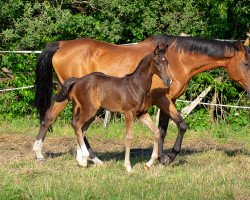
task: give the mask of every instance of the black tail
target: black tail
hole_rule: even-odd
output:
[[[46,113],[46,112],[51,105],[51,100],[53,89],[53,70],[52,72],[53,67],[52,62],[52,58],[55,53],[59,48],[59,42],[54,42],[56,43],[51,43],[46,46],[46,47],[39,56],[37,60],[36,69],[36,74],[35,87],[36,85],[35,93],[35,97],[34,104],[38,111],[40,120],[42,122]]]
[[[54,95],[54,101],[61,102],[65,100],[69,97],[69,93],[72,88],[74,84],[78,79],[79,78],[70,78],[66,80],[62,86],[60,91],[59,94],[58,93],[55,97]]]

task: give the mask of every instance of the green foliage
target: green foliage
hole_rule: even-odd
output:
[[[167,33],[177,35],[183,32],[195,36],[215,38],[245,38],[245,33],[249,27],[248,16],[249,10],[248,1],[244,0],[214,1],[197,1],[193,0],[189,1],[177,0],[166,1],[162,0],[152,1],[147,0],[137,1],[108,0],[104,1],[100,0],[78,1],[69,0],[63,1],[44,1],[0,0],[1,11],[0,14],[0,50],[42,50],[47,43],[54,41],[79,38],[80,37],[89,37],[113,43],[120,43],[138,42],[152,35],[160,33]],[[210,72],[206,72],[199,74],[192,79],[186,92],[180,99],[192,100],[209,85],[213,87],[212,91],[203,101],[210,101],[215,90],[219,93],[221,102],[225,104],[232,103],[232,99],[236,100],[241,99],[237,104],[249,105],[242,95],[243,91],[239,86],[234,83],[229,81],[225,71],[218,69]],[[35,77],[34,75],[36,55],[0,54],[0,68],[6,67],[13,72],[14,78],[6,77],[4,73],[0,70],[0,88],[8,88],[25,86],[34,84]],[[1,104],[0,105],[1,119],[11,119],[18,116],[34,115],[35,111],[33,107],[34,91],[33,89],[4,93],[0,93]],[[232,121],[230,116],[233,115],[231,109],[225,109],[225,112],[228,117],[222,119],[235,123],[239,127],[241,122]],[[197,117],[207,117],[207,110],[193,110]],[[199,129],[203,129],[206,125],[198,125],[194,119],[189,121],[190,126]],[[69,107],[62,115],[66,120],[71,120],[70,113],[71,111]],[[223,82],[216,82],[214,81],[218,76],[223,76]],[[151,114],[155,113],[155,109],[153,106],[149,111]],[[243,111],[240,116],[248,116]],[[182,105],[178,103],[177,107],[181,109]],[[245,118],[242,117],[242,124],[243,123]]]

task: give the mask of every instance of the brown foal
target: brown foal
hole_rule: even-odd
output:
[[[59,94],[54,98],[55,102],[52,107],[48,110],[46,114],[38,135],[44,135],[52,124],[59,113],[63,110],[70,99],[73,103],[73,120],[72,125],[76,134],[78,143],[77,154],[77,160],[80,165],[86,167],[89,156],[89,152],[83,139],[86,132],[89,126],[94,119],[98,110],[101,108],[115,112],[123,113],[125,117],[126,128],[125,151],[125,167],[128,172],[132,171],[130,160],[130,150],[132,135],[131,131],[133,120],[137,117],[154,133],[154,143],[153,152],[151,158],[146,164],[147,167],[151,167],[154,161],[158,159],[158,143],[160,135],[159,130],[152,121],[146,110],[152,105],[152,99],[149,93],[151,87],[153,75],[156,74],[161,78],[166,87],[169,87],[172,81],[168,73],[168,62],[165,56],[167,45],[156,47],[153,53],[149,54],[142,59],[134,72],[123,77],[114,77],[106,75],[100,72],[95,72],[87,75],[81,78],[70,78],[65,81]],[[34,147],[34,150],[38,159],[43,159],[41,151],[42,140],[36,140]],[[165,88],[164,90],[165,94],[167,91]]]

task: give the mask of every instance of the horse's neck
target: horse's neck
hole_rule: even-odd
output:
[[[189,57],[188,61],[186,61],[182,62],[185,67],[184,67],[186,72],[187,72],[186,76],[187,76],[189,80],[194,76],[199,73],[209,70],[214,69],[219,67],[223,67],[225,68],[227,67],[228,59],[226,58],[212,58],[204,56],[196,56],[198,55],[193,56],[187,55]]]
[[[196,55],[192,55],[188,54],[190,55],[182,55],[182,58],[178,57],[173,57],[174,61],[175,59],[175,64],[171,66],[170,64],[173,77],[172,77],[174,81],[173,84],[171,91],[171,94],[173,98],[177,98],[184,93],[187,87],[190,80],[197,74],[202,72],[220,67],[224,67],[225,68],[227,67],[228,59],[223,59],[225,58],[219,59],[215,59],[203,56],[200,57]]]

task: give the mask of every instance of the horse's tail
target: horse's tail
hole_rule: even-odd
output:
[[[53,89],[53,70],[52,72],[53,67],[52,62],[52,58],[55,53],[59,48],[59,42],[55,42],[47,45],[46,47],[39,56],[37,60],[36,68],[35,93],[35,98],[34,103],[36,108],[37,108],[39,115],[40,122],[42,122],[46,113],[46,112],[51,105],[51,100]]]
[[[75,77],[71,78],[70,78],[65,81],[61,88],[60,92],[55,96],[54,95],[54,99],[53,97],[54,101],[59,102],[61,102],[69,98],[69,93],[72,88],[74,84],[78,79],[79,78],[73,78]]]

